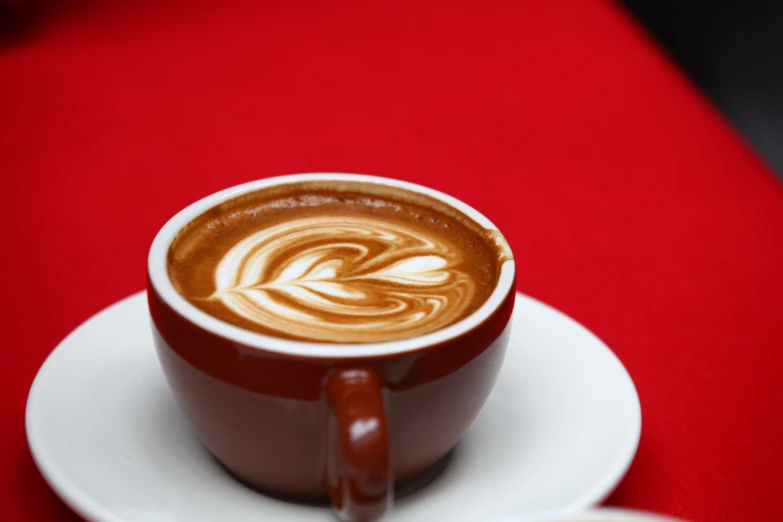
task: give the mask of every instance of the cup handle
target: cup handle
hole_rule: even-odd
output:
[[[393,481],[389,451],[389,435],[383,396],[383,380],[375,370],[367,368],[341,369],[330,376],[327,385],[327,398],[330,410],[327,432],[327,452],[326,473],[327,485],[334,510],[341,519],[347,522],[370,522],[378,519],[389,509],[393,498]]]

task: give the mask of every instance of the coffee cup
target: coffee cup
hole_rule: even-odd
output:
[[[484,405],[498,375],[507,345],[514,302],[515,264],[505,239],[488,219],[461,201],[427,187],[387,178],[350,174],[322,173],[267,178],[226,189],[199,200],[173,216],[156,235],[148,257],[148,298],[156,350],[172,393],[204,445],[237,479],[263,493],[304,502],[329,501],[343,520],[362,522],[378,519],[392,504],[396,485],[406,484],[429,469],[455,446]],[[254,233],[255,243],[229,246],[215,257],[211,251],[223,230],[245,230],[251,224],[273,232]],[[210,285],[210,296],[188,298],[187,277]],[[376,315],[366,315],[351,299],[381,307]],[[384,258],[395,251],[383,242],[399,245],[408,257]],[[331,280],[349,267],[353,272],[338,284]],[[264,283],[247,286],[248,277],[258,279],[263,272]],[[389,298],[372,294],[393,287]],[[354,205],[347,214],[333,214],[347,205]],[[348,313],[350,321],[327,307]],[[302,279],[304,271],[321,275]],[[496,256],[489,267],[486,252]],[[482,276],[490,285],[482,291]]]

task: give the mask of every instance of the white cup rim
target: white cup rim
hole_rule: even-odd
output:
[[[479,212],[460,200],[436,190],[413,183],[384,177],[356,174],[322,172],[295,174],[266,178],[227,188],[198,200],[175,214],[158,232],[150,248],[148,259],[148,273],[151,285],[163,301],[178,314],[199,327],[215,335],[246,346],[276,353],[309,357],[334,358],[349,358],[385,356],[414,351],[450,340],[471,330],[486,320],[502,303],[512,288],[515,278],[515,263],[512,258],[501,265],[501,272],[494,290],[481,307],[465,318],[445,328],[417,337],[394,341],[360,344],[337,344],[301,341],[279,338],[250,331],[220,320],[204,312],[189,302],[176,291],[168,275],[167,256],[170,245],[179,231],[192,220],[207,210],[242,194],[274,186],[305,181],[333,181],[362,182],[399,188],[428,196],[455,208],[486,229],[500,231],[493,223]]]

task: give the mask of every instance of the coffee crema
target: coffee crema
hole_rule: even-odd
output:
[[[511,258],[505,242],[496,231],[485,230],[463,214],[437,200],[411,191],[363,182],[313,181],[269,187],[230,200],[193,219],[174,239],[168,253],[168,274],[176,290],[196,307],[220,319],[249,330],[281,338],[331,343],[364,343],[390,341],[419,336],[452,325],[478,309],[494,290],[503,260]]]

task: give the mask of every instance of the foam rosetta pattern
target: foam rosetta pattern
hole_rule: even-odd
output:
[[[255,232],[236,244],[219,262],[214,273],[216,290],[210,299],[219,299],[231,312],[265,328],[310,340],[347,343],[388,341],[421,335],[447,326],[465,315],[476,291],[474,281],[464,269],[464,255],[433,235],[427,237],[420,229],[365,215],[343,215],[292,220]]]

